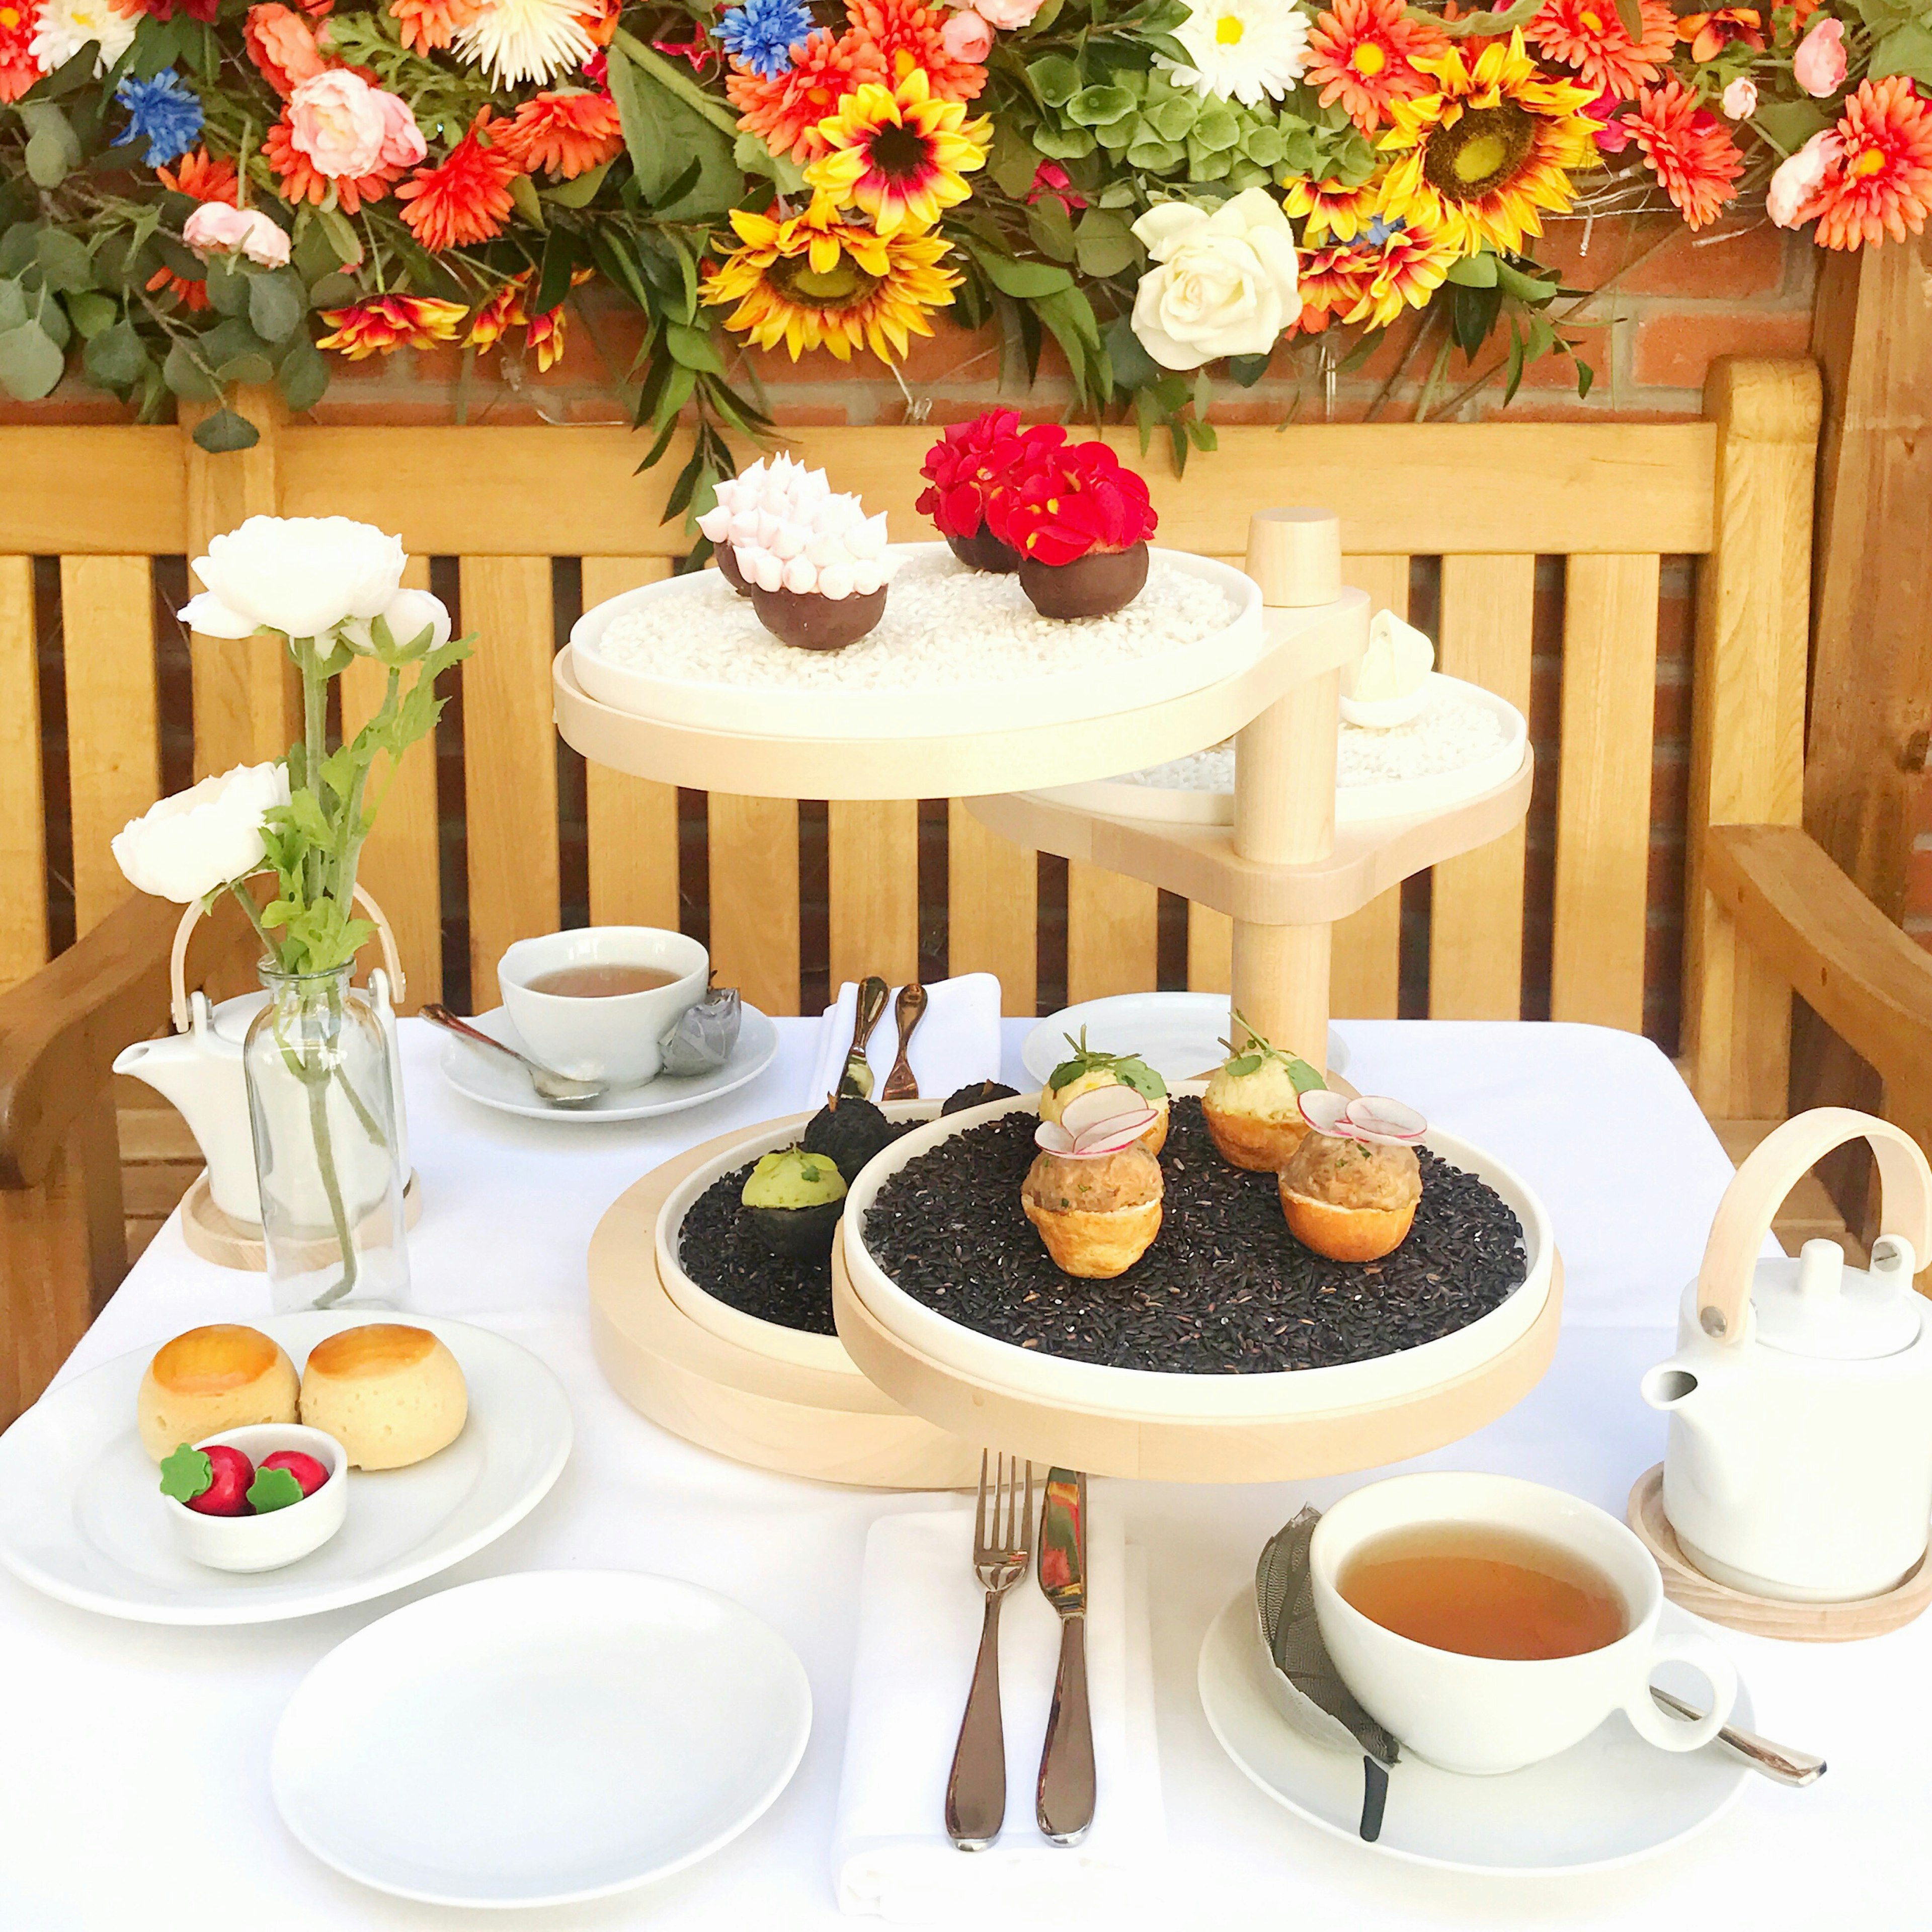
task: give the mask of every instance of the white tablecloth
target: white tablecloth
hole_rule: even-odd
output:
[[[707,1932],[837,1924],[826,1861],[844,1724],[860,1556],[872,1520],[929,1500],[836,1490],[764,1475],[684,1444],[628,1409],[602,1381],[588,1346],[583,1259],[590,1232],[611,1198],[682,1145],[802,1105],[810,1025],[782,1022],[780,1055],[758,1082],[709,1108],[634,1126],[567,1127],[495,1115],[453,1095],[434,1071],[441,1042],[414,1022],[404,1028],[413,1153],[427,1203],[411,1246],[418,1307],[500,1328],[550,1362],[570,1392],[579,1431],[572,1461],[550,1498],[500,1542],[412,1594],[501,1571],[577,1566],[668,1570],[728,1590],[783,1631],[811,1675],[815,1728],[799,1774],[768,1815],[718,1856],[657,1886],[592,1906],[518,1916],[530,1928],[702,1928]],[[1313,1928],[1795,1926],[1932,1924],[1932,1874],[1918,1849],[1932,1793],[1924,1714],[1932,1702],[1932,1624],[1853,1646],[1785,1645],[1723,1634],[1754,1690],[1760,1730],[1831,1759],[1822,1785],[1794,1794],[1756,1779],[1724,1820],[1688,1845],[1628,1870],[1566,1880],[1507,1881],[1421,1871],[1323,1836],[1256,1792],[1222,1756],[1194,1692],[1197,1651],[1210,1620],[1250,1577],[1260,1544],[1306,1500],[1323,1504],[1361,1479],[1210,1489],[1112,1481],[1096,1484],[1093,1508],[1120,1511],[1150,1562],[1160,1746],[1176,1859],[1168,1896],[1148,1895],[1148,1928],[1261,1922]],[[456,1927],[467,1915],[391,1900],[335,1876],[291,1839],[274,1811],[265,1774],[272,1732],[294,1684],[326,1650],[404,1599],[256,1629],[182,1630],[110,1621],[48,1600],[0,1573],[0,1925],[14,1932],[310,1932]],[[1427,1463],[1516,1472],[1569,1489],[1621,1515],[1630,1480],[1661,1454],[1662,1423],[1636,1397],[1639,1373],[1669,1350],[1676,1297],[1695,1268],[1729,1165],[1666,1060],[1640,1038],[1574,1026],[1351,1022],[1352,1078],[1366,1090],[1396,1093],[1520,1169],[1547,1204],[1568,1266],[1566,1326],[1550,1375],[1513,1413]],[[167,1226],[67,1365],[69,1374],[199,1322],[266,1312],[263,1282],[198,1262]],[[1007,1024],[1008,1080],[1022,1087],[1017,1022]]]

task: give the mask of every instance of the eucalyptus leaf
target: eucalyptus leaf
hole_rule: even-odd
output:
[[[4,235],[0,235],[0,277],[16,278],[36,260],[38,235],[43,231],[38,224],[20,221],[8,228]]]
[[[1068,116],[1078,124],[1094,128],[1118,122],[1133,112],[1137,102],[1130,89],[1120,86],[1091,86],[1081,88],[1064,104]]]
[[[250,304],[250,278],[234,260],[217,255],[207,262],[206,285],[210,304],[221,316],[232,317],[245,315]]]
[[[49,104],[39,104],[44,118],[39,119],[27,142],[23,158],[27,174],[37,187],[50,191],[60,186],[81,159],[79,143],[64,115]]]
[[[1060,106],[1070,101],[1080,88],[1082,78],[1078,63],[1063,54],[1046,55],[1028,64],[1027,74],[1039,98],[1049,106]]]
[[[35,256],[45,286],[60,292],[82,291],[94,285],[94,264],[87,248],[74,236],[62,229],[50,226],[40,230],[36,239]]]
[[[220,394],[220,384],[215,381],[202,354],[179,338],[170,346],[163,366],[163,375],[170,390],[177,396],[191,400],[213,400]]]
[[[326,392],[331,380],[327,359],[306,336],[298,336],[284,354],[277,370],[277,382],[288,409],[296,414],[312,408]]]
[[[92,379],[109,388],[123,388],[136,381],[149,366],[148,351],[131,323],[124,319],[92,336],[83,352],[83,366]]]
[[[283,270],[268,274],[259,274],[248,278],[248,313],[250,326],[265,342],[283,343],[299,328],[307,310],[306,292],[292,271]]]
[[[1081,159],[1093,153],[1098,142],[1092,130],[1080,127],[1058,128],[1042,122],[1034,136],[1035,148],[1042,157],[1063,160]]]
[[[14,280],[0,280],[0,330],[14,328],[27,321],[29,311],[25,292],[19,282]]]
[[[90,341],[110,328],[120,315],[119,305],[110,296],[98,291],[84,291],[68,295],[64,302],[71,322],[82,337]]]
[[[29,321],[0,333],[0,384],[16,401],[33,401],[47,395],[59,382],[64,370],[64,359],[58,344],[37,322]]]

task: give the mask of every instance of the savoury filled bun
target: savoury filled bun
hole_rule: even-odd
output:
[[[461,1370],[444,1342],[423,1328],[383,1322],[346,1329],[326,1338],[311,1349],[304,1368],[299,1398],[302,1422],[329,1434],[342,1444],[351,1466],[368,1471],[401,1467],[422,1460],[448,1445],[461,1432],[466,1417],[466,1389]]]
[[[158,1463],[183,1443],[194,1444],[232,1428],[268,1422],[293,1423],[297,1414],[297,1381],[291,1358],[274,1341],[252,1327],[221,1323],[194,1328],[176,1336],[158,1352],[142,1378],[137,1396],[137,1427],[144,1449]]]

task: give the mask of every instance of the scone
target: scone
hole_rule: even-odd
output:
[[[351,1466],[370,1471],[402,1467],[421,1461],[446,1447],[461,1432],[466,1416],[466,1389],[461,1370],[445,1344],[428,1330],[408,1325],[384,1323],[362,1325],[327,1337],[310,1351],[299,1391],[302,1422],[333,1436],[344,1447]]]
[[[143,1448],[158,1463],[184,1443],[195,1444],[230,1429],[263,1423],[293,1423],[297,1417],[298,1383],[292,1360],[280,1346],[256,1328],[221,1323],[198,1328],[179,1334],[158,1351],[142,1378],[137,1396],[137,1426]]]

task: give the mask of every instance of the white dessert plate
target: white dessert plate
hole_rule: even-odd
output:
[[[1252,1588],[1233,1599],[1210,1627],[1198,1660],[1198,1688],[1209,1726],[1237,1767],[1262,1791],[1319,1828],[1371,1852],[1438,1868],[1516,1877],[1600,1870],[1650,1856],[1707,1827],[1730,1807],[1752,1772],[1719,1747],[1670,1754],[1642,1741],[1620,1712],[1568,1751],[1515,1773],[1484,1778],[1453,1774],[1406,1756],[1391,1770],[1382,1834],[1372,1844],[1359,1837],[1364,1774],[1360,1756],[1318,1743],[1282,1713],[1272,1666],[1260,1638]],[[1665,1666],[1657,1681],[1689,1699],[1707,1692],[1694,1673]],[[1697,1621],[1666,1602],[1661,1628],[1667,1633],[1697,1629]],[[1734,1721],[1749,1728],[1754,1718],[1748,1691],[1740,1685]]]
[[[373,1888],[435,1904],[502,1907],[561,1904],[621,1892],[693,1864],[746,1829],[782,1792],[802,1756],[811,1726],[810,1687],[798,1657],[769,1627],[730,1600],[676,1579],[634,1572],[570,1570],[500,1576],[439,1593],[396,1610],[346,1640],[309,1672],[286,1708],[273,1742],[270,1780],[277,1808],[293,1834],[320,1859]]]
[[[397,1591],[446,1569],[500,1536],[523,1518],[550,1489],[568,1456],[573,1426],[565,1391],[548,1366],[514,1341],[466,1323],[410,1314],[391,1318],[363,1312],[306,1312],[264,1318],[252,1324],[285,1348],[299,1372],[310,1348],[327,1335],[372,1319],[400,1318],[438,1335],[454,1354],[468,1385],[469,1416],[458,1440],[433,1456],[400,1470],[348,1472],[346,1522],[329,1542],[286,1568],[253,1575],[223,1573],[194,1562],[181,1547],[166,1515],[156,1471],[136,1432],[136,1395],[144,1372],[164,1337],[52,1389],[0,1437],[0,1562],[27,1582],[62,1601],[127,1620],[188,1625],[247,1624],[316,1614]]]
[[[464,1096],[499,1112],[564,1124],[634,1121],[691,1108],[735,1091],[756,1078],[770,1064],[778,1050],[776,1026],[761,1011],[745,1002],[740,1036],[727,1064],[708,1073],[681,1078],[662,1075],[645,1084],[612,1089],[580,1108],[559,1107],[539,1100],[522,1070],[486,1050],[446,1036],[439,1069],[448,1084]],[[529,1052],[501,1006],[470,1020],[477,1029],[521,1052]]]
[[[1115,1053],[1137,1053],[1171,1084],[1204,1077],[1226,1057],[1220,1041],[1231,1036],[1230,1006],[1227,994],[1203,992],[1152,992],[1112,996],[1068,1006],[1042,1020],[1028,1034],[1022,1048],[1022,1064],[1030,1078],[1043,1084],[1054,1068],[1068,1057],[1067,1036],[1078,1036],[1084,1025],[1090,1046]],[[1349,1057],[1346,1042],[1331,1025],[1328,1040],[1328,1071],[1338,1076],[1346,1073]]]

